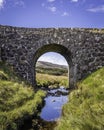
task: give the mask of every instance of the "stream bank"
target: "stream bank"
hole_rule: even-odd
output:
[[[56,125],[57,121],[61,116],[62,112],[62,107],[66,102],[67,104],[69,91],[64,88],[65,87],[59,87],[61,88],[52,89],[48,89],[47,91],[47,95],[44,100],[44,103],[43,108],[42,108],[37,116],[35,115],[34,115],[29,119],[25,120],[23,126],[19,129],[22,130],[53,130]]]

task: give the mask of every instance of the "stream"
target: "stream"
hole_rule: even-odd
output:
[[[67,104],[68,98],[68,93],[70,92],[63,87],[61,87],[57,89],[53,89],[47,90],[47,95],[44,100],[45,104],[44,103],[43,109],[42,107],[40,114],[36,117],[34,114],[33,117],[31,119],[27,119],[24,123],[24,124],[21,128],[20,130],[53,130],[53,129],[56,125],[57,118],[58,120],[61,116],[62,112],[62,107],[66,102]]]

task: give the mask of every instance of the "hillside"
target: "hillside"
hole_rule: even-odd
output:
[[[104,130],[104,67],[100,69],[92,74],[84,80],[78,84],[78,89],[71,92],[69,96],[69,100],[67,104],[63,106],[63,113],[62,118],[58,121],[58,125],[55,130]]]
[[[69,95],[69,99],[68,103],[63,106],[62,117],[59,119],[56,127],[55,130],[104,130],[104,67],[88,76],[86,79],[79,83],[78,84],[78,89],[72,91]],[[35,93],[34,92],[32,88],[24,82],[18,77],[16,76],[11,67],[5,64],[0,62],[0,130],[17,130],[20,124],[24,122],[22,121],[29,116],[33,115],[33,113],[37,113],[38,106],[41,106],[43,97],[45,96],[45,93],[41,90]],[[44,79],[44,83],[48,81],[49,75],[45,74],[45,76],[39,77],[40,81],[41,82],[43,77]],[[53,75],[53,81],[51,82],[58,81],[58,77],[60,80],[60,76],[59,76],[54,77]],[[61,79],[60,83],[63,80]],[[66,83],[66,78],[65,81]]]
[[[37,71],[36,76],[36,78],[38,87],[50,87],[51,85],[51,88],[56,88],[62,86],[68,87],[68,78],[67,74],[68,76],[68,71],[67,66],[54,64],[48,62],[38,61],[36,67],[36,73]]]
[[[45,93],[43,91],[39,90],[38,92],[34,92],[31,86],[28,85],[24,82],[18,77],[17,77],[13,71],[13,69],[9,66],[5,64],[0,62],[0,130],[17,130],[20,124],[23,123],[24,119],[25,119],[30,116],[37,113],[38,106],[40,106],[42,105],[43,97],[45,97]]]
[[[67,66],[63,65],[54,64],[49,62],[39,61],[37,63],[37,67],[52,68],[56,68],[59,69],[57,68],[63,69],[67,69]]]
[[[67,75],[68,71],[68,67],[64,65],[60,65],[51,63],[50,62],[38,61],[36,65],[36,69],[37,73],[40,73],[54,75]]]

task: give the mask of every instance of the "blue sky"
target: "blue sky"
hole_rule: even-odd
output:
[[[104,0],[0,0],[0,24],[5,25],[28,27],[40,28],[41,27],[75,27],[94,28],[104,28]],[[54,54],[56,58],[56,54],[49,53],[51,54],[47,55],[52,57]]]
[[[33,27],[89,27],[104,28],[104,0],[0,0],[0,24],[16,26]]]

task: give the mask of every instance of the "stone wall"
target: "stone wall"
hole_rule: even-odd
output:
[[[0,26],[0,60],[4,61],[12,65],[14,68],[17,74],[19,75],[34,85],[36,84],[35,77],[35,65],[37,60],[40,56],[46,52],[51,51],[59,53],[64,56],[68,63],[69,67],[69,78],[71,86],[75,85],[76,81],[80,80],[84,78],[89,74],[101,67],[104,66],[104,31],[100,29],[93,29],[65,28],[22,28],[7,26]]]

